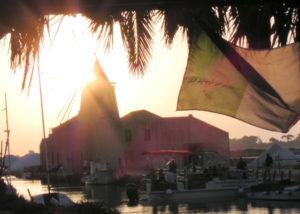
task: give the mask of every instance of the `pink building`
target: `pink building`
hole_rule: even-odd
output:
[[[78,115],[62,124],[57,127],[53,128],[52,132],[47,139],[48,158],[49,168],[61,163],[66,174],[81,174],[85,163],[92,161],[111,166],[113,170],[117,169],[117,176],[144,171],[156,166],[169,157],[149,157],[142,154],[151,150],[173,150],[208,151],[213,151],[225,157],[229,157],[229,140],[228,133],[191,116],[183,117],[161,117],[145,110],[137,111],[130,113],[120,119],[114,88],[107,78],[98,61],[95,62],[94,69],[95,78],[86,85],[82,92],[81,105],[80,111]],[[41,156],[41,164],[45,167],[45,154],[44,145],[42,142],[40,146]]]
[[[82,174],[84,166],[88,167],[90,161],[104,162],[108,163],[111,167],[116,168],[119,162],[119,159],[125,149],[121,139],[122,132],[120,120],[114,88],[107,78],[98,61],[96,61],[93,68],[94,78],[83,87],[80,110],[78,115],[58,126],[52,129],[52,132],[46,140],[47,144],[48,164],[50,168],[62,163],[64,174]],[[40,145],[41,160],[41,164],[46,169],[46,160],[45,145],[42,141]]]
[[[76,116],[57,127],[53,128],[47,139],[46,138],[47,143],[48,159],[48,167],[52,168],[62,163],[64,172],[67,175],[72,174],[81,174],[83,166],[83,156],[81,148],[80,141],[79,132],[80,134],[79,118],[80,117]],[[41,165],[46,168],[45,143],[44,145],[43,140],[40,145]]]
[[[147,111],[143,110],[130,113],[122,118],[122,121],[125,134],[125,143],[129,146],[125,154],[122,158],[120,169],[123,173],[131,173],[149,170],[149,168],[157,167],[165,161],[165,162],[171,157],[176,159],[183,157],[180,155],[164,155],[160,156],[154,155],[144,155],[147,151],[170,150],[188,150],[192,152],[201,151],[206,151],[215,152],[224,157],[229,157],[229,138],[228,133],[204,122],[190,115],[186,117],[160,117]]]

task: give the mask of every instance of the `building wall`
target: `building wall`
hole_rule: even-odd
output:
[[[53,129],[53,133],[48,137],[48,146],[49,168],[61,162],[66,173],[81,173],[83,168],[83,160],[91,161],[106,162],[110,164],[112,168],[118,168],[117,176],[121,176],[135,172],[146,171],[154,167],[160,167],[171,158],[182,159],[182,156],[173,155],[161,157],[143,155],[144,152],[152,150],[197,150],[216,152],[224,157],[229,157],[229,138],[228,133],[210,125],[191,116],[185,117],[173,117],[163,118],[146,111],[138,111],[130,114],[121,119],[122,124],[111,120],[101,120],[96,126],[97,128],[92,137],[94,144],[88,144],[92,147],[86,148],[85,142],[80,141],[80,135],[81,131],[80,124],[80,114],[67,123]],[[89,148],[92,153],[87,152]],[[42,156],[42,162],[44,157]]]
[[[191,142],[197,142],[201,144],[204,151],[215,152],[216,152],[222,156],[228,158],[230,157],[229,139],[229,135],[228,132],[226,132],[213,126],[198,119],[193,117],[189,117],[190,119],[191,127],[190,125],[191,131],[190,129],[191,135]]]
[[[191,116],[187,117],[174,117],[164,118],[144,110],[133,112],[120,119],[118,109],[114,88],[107,78],[98,61],[94,63],[94,79],[85,86],[82,92],[80,111],[78,115],[55,128],[46,140],[48,149],[49,168],[56,166],[61,162],[65,173],[70,174],[82,173],[84,160],[91,161],[96,161],[102,163],[108,163],[114,169],[118,168],[118,177],[129,171],[150,169],[154,165],[167,160],[167,157],[147,157],[142,153],[149,150],[174,149],[198,149],[217,152],[225,157],[229,155],[229,142],[228,133],[214,127]],[[46,166],[44,145],[42,142],[40,146],[41,156],[41,165]]]
[[[82,153],[80,147],[80,137],[78,117],[75,117],[63,124],[53,129],[52,132],[46,140],[47,145],[48,157],[48,167],[51,168],[57,166],[58,164],[62,164],[62,169],[65,174],[79,174],[82,172],[83,164],[83,160]],[[45,144],[44,146],[43,141],[40,146],[41,152],[41,158],[42,166],[46,167]]]
[[[129,116],[123,122],[124,130],[131,131],[131,142],[127,142],[128,148],[119,168],[120,174],[133,173],[139,173],[139,171],[146,171],[154,167],[163,167],[163,164],[167,162],[169,158],[182,159],[184,156],[172,155],[163,155],[163,157],[155,156],[143,155],[144,152],[154,150],[182,150],[197,149],[203,151],[213,151],[225,157],[229,157],[229,140],[228,133],[221,130],[195,118],[191,116],[185,117],[174,117],[164,118],[153,115],[152,120],[149,116],[143,121],[142,117],[138,119],[134,118],[131,121]]]
[[[116,161],[121,153],[123,144],[120,138],[121,130],[120,119],[114,86],[110,83],[98,61],[96,61],[94,65],[94,79],[91,81],[83,88],[79,115],[80,121],[80,133],[81,148],[87,161],[102,161],[111,163]]]
[[[82,91],[80,111],[78,115],[55,128],[46,140],[47,140],[49,167],[55,166],[60,162],[63,166],[65,173],[74,174],[83,172],[83,163],[90,161],[108,162],[112,167],[116,168],[120,158],[124,151],[123,140],[120,136],[122,133],[122,125],[121,127],[117,103],[113,85],[109,81],[106,76],[98,61],[96,61],[93,68],[94,78],[86,84]],[[44,167],[46,164],[45,155],[43,155],[41,162]],[[40,145],[41,153],[45,153],[43,147],[43,143]]]

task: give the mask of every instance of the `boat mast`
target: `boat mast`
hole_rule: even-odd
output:
[[[8,154],[8,169],[10,166],[10,146],[9,139],[10,133],[8,121],[8,115],[7,100],[7,95],[5,92],[5,103],[6,119],[6,129],[5,131],[7,135],[6,147],[5,151],[6,150]],[[10,175],[8,180],[10,185],[11,183],[11,178]]]
[[[45,130],[44,114],[43,105],[43,101],[42,90],[41,81],[40,68],[38,64],[38,71],[39,83],[40,97],[41,113],[42,119],[43,137],[42,144],[44,147],[46,162],[47,180],[48,192],[50,195],[50,176],[48,172],[49,167],[48,162],[48,153],[46,137]]]

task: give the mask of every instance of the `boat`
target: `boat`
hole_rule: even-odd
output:
[[[90,164],[90,175],[84,177],[80,180],[83,182],[87,185],[101,185],[110,184],[114,182],[113,170],[111,169],[110,168],[107,163],[102,163],[91,161]]]
[[[282,190],[270,191],[266,191],[252,192],[247,194],[248,199],[257,200],[264,200],[283,201],[300,201],[300,185],[295,186],[287,187]]]
[[[74,203],[66,194],[60,193],[44,193],[46,194],[41,194],[31,197],[31,201],[36,204],[47,205],[58,206],[62,206],[66,207],[74,205]]]
[[[218,178],[214,178],[211,180],[206,182],[201,185],[191,187],[188,183],[189,181],[178,180],[176,183],[172,184],[164,183],[156,184],[150,179],[145,180],[146,182],[146,191],[141,193],[140,198],[142,200],[186,200],[214,198],[235,197],[244,194],[246,190],[253,186],[258,185],[262,180],[254,178],[242,179],[226,179],[222,180]]]
[[[102,170],[104,171],[99,171],[89,176],[82,178],[82,180],[81,181],[85,183],[87,185],[103,185],[110,184],[114,182],[113,171],[109,170]]]
[[[168,171],[161,169],[157,172],[153,171],[144,179],[145,187],[145,192],[140,193],[140,200],[158,200],[162,199],[179,200],[187,200],[222,197],[234,197],[244,193],[251,187],[257,185],[261,182],[261,179],[253,178],[247,178],[245,171],[230,172],[229,168],[215,167],[205,167],[202,159],[207,159],[204,152],[201,153],[193,152],[186,150],[164,150],[162,151],[157,151],[145,152],[145,154],[158,155],[168,155],[172,154],[181,155],[187,160],[193,159],[192,164],[180,164],[184,167],[178,170],[174,161],[170,160],[166,165],[169,167]],[[176,167],[171,167],[173,162]],[[202,164],[194,164],[198,162],[202,162]],[[201,156],[200,160],[196,159],[200,156]]]

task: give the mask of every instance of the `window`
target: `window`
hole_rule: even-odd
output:
[[[144,132],[144,140],[146,141],[150,141],[151,139],[151,134],[150,129],[145,129]]]

